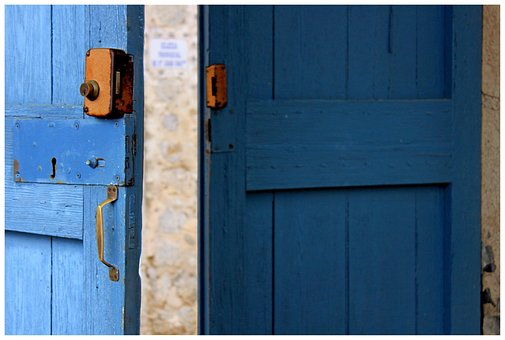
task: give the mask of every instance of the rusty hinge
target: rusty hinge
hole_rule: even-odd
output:
[[[225,64],[215,64],[207,67],[206,72],[207,82],[206,80],[207,90],[207,107],[214,109],[221,109],[225,107],[227,103],[227,94],[226,73]]]

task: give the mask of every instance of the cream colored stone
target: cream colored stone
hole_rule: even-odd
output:
[[[142,283],[141,334],[196,334],[196,326],[197,242],[196,244],[197,207],[197,6],[145,6],[145,62],[144,66],[145,88],[145,116],[143,236],[143,246],[141,270]],[[149,41],[156,38],[185,40],[187,49],[187,60],[186,67],[178,69],[157,69],[150,66],[149,49]]]
[[[489,288],[494,305],[489,303],[483,305],[483,334],[499,334],[499,318],[500,312],[499,308],[500,302],[500,246],[499,193],[500,181],[499,177],[500,119],[499,115],[500,109],[500,84],[499,69],[500,65],[499,42],[499,6],[483,6],[483,39],[482,50],[483,54],[482,77],[482,195],[481,217],[482,229],[481,233],[482,247],[491,246],[496,270],[492,272],[483,272],[482,279],[482,290]]]

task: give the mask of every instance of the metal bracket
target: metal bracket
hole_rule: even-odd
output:
[[[221,109],[227,106],[227,92],[226,73],[225,64],[215,64],[207,67],[206,71],[207,103],[207,107],[214,109]]]

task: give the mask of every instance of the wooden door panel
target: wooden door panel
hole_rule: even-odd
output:
[[[119,334],[139,332],[140,282],[138,271],[140,252],[142,173],[143,78],[142,74],[143,40],[143,6],[6,6],[6,84],[6,166],[5,170],[6,214],[6,334]],[[107,186],[113,180],[84,181],[84,185],[70,181],[47,184],[49,176],[15,182],[15,159],[21,172],[23,157],[30,157],[30,150],[18,150],[23,143],[16,143],[16,122],[31,127],[39,142],[54,148],[56,154],[82,158],[83,165],[92,150],[87,150],[69,134],[53,139],[43,130],[56,122],[70,122],[69,127],[82,130],[82,122],[94,122],[94,132],[87,137],[96,141],[96,135],[107,135],[107,128],[114,127],[114,123],[86,116],[83,112],[79,86],[84,78],[84,62],[87,49],[98,47],[119,48],[135,56],[135,113],[117,121],[130,136],[137,136],[135,143],[120,132],[108,146],[121,165],[125,164],[124,148],[127,144],[136,156],[130,163],[136,170],[134,183],[119,188],[117,202],[104,208],[105,259],[118,267],[120,280],[113,283],[109,278],[107,267],[98,260],[96,236],[96,208],[107,196]],[[72,178],[82,178],[74,172]],[[48,170],[41,165],[40,172]],[[30,251],[37,253],[30,258]],[[74,124],[78,118],[81,124]]]
[[[276,99],[368,99],[377,98],[400,99],[445,98],[450,94],[450,57],[451,47],[446,44],[451,35],[450,18],[450,7],[434,6],[368,6],[363,8],[348,6],[282,6],[259,8],[250,8],[246,21],[250,28],[246,29],[253,46],[264,51],[261,57],[252,57],[248,68],[253,76],[250,84],[255,84],[262,76],[269,77],[273,74],[273,85],[269,86]],[[265,56],[272,56],[273,60],[268,60]]]
[[[202,100],[200,160],[206,164],[201,170],[201,277],[200,332],[215,334],[408,334],[479,333],[479,313],[480,105],[480,50],[471,47],[480,45],[480,6],[208,6],[201,9],[202,46],[201,59],[205,64],[224,63],[227,69],[228,106],[220,111],[206,109]]]

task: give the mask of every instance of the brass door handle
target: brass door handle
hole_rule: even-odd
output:
[[[103,219],[103,215],[102,211],[104,206],[117,200],[117,194],[118,188],[112,184],[107,187],[107,198],[103,202],[99,204],[96,210],[96,234],[98,253],[98,257],[100,261],[104,264],[109,267],[109,276],[110,280],[115,281],[119,281],[119,272],[117,268],[113,265],[108,262],[104,260],[104,236]]]

